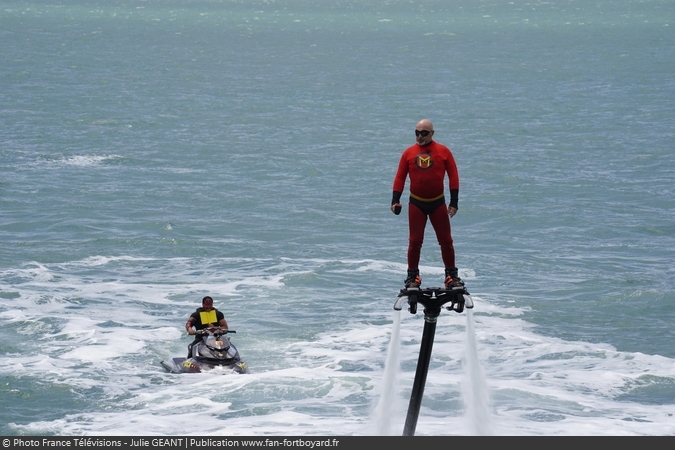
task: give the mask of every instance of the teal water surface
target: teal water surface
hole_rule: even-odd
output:
[[[415,121],[427,116],[435,123],[436,139],[453,149],[461,177],[459,213],[452,221],[459,270],[477,304],[471,314],[441,314],[417,435],[480,434],[533,435],[673,435],[673,349],[675,232],[673,182],[675,178],[673,80],[675,4],[669,1],[329,1],[14,1],[0,2],[0,258],[0,382],[0,430],[1,434],[373,435],[373,410],[382,395],[393,395],[392,434],[400,434],[415,369],[424,315],[401,311],[401,367],[396,392],[380,393],[392,328],[392,307],[404,279],[407,223],[389,211],[392,181],[401,151],[413,142]],[[178,377],[164,372],[158,361],[185,353],[184,321],[205,294],[212,295],[237,333],[233,338],[252,371],[247,377],[212,376]],[[478,375],[465,356],[466,330],[475,331],[478,361],[490,391],[491,426],[475,430],[460,375]],[[429,229],[422,254],[422,284],[435,286],[443,280],[440,252]],[[186,402],[194,409],[177,413],[174,405]]]

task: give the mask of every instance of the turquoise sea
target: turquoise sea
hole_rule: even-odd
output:
[[[398,435],[402,433],[424,325],[424,314],[392,309],[406,271],[407,221],[389,211],[393,178],[401,152],[414,142],[414,126],[421,117],[434,121],[436,140],[453,149],[461,179],[459,213],[451,220],[459,270],[476,304],[473,310],[440,314],[417,430],[419,436],[502,435],[675,435],[675,1],[655,0],[0,0],[0,435],[317,436]],[[237,333],[231,337],[252,372],[244,375],[166,373],[159,361],[186,353],[184,323],[204,295],[211,295]],[[423,285],[440,286],[443,274],[439,248],[429,227],[421,258]]]

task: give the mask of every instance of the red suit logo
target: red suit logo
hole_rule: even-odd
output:
[[[430,169],[433,165],[433,161],[430,154],[425,153],[421,154],[416,157],[415,164],[418,168],[422,170],[426,170]]]

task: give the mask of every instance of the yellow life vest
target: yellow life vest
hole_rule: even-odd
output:
[[[201,323],[203,325],[213,324],[217,325],[218,323],[217,315],[216,313],[216,309],[213,309],[209,311],[199,311]]]

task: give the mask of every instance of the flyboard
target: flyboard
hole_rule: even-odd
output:
[[[437,319],[443,309],[460,313],[467,309],[472,309],[474,304],[470,294],[462,282],[462,285],[449,288],[433,287],[424,288],[414,287],[401,289],[394,306],[394,310],[400,311],[407,300],[408,309],[411,314],[416,314],[418,303],[424,306],[425,321],[418,362],[404,429],[403,436],[414,436],[422,400],[432,350]]]
[[[407,300],[409,312],[416,315],[417,309],[417,304],[420,303],[425,307],[425,315],[427,310],[434,311],[437,309],[439,314],[442,307],[448,303],[451,303],[445,309],[459,313],[463,312],[464,308],[471,309],[474,307],[473,301],[465,286],[462,285],[453,287],[449,289],[438,287],[417,288],[415,287],[401,289],[397,300],[394,305],[394,309],[398,311],[402,310],[403,303]]]

